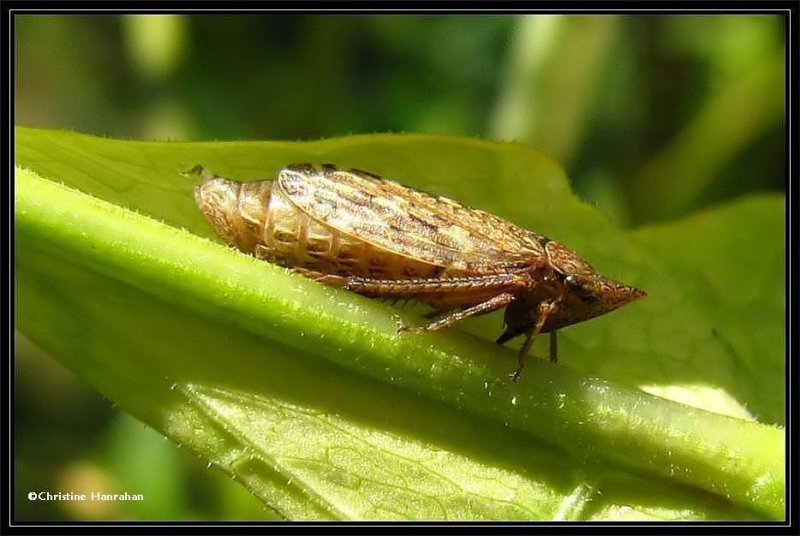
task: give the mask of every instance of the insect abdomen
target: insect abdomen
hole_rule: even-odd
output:
[[[198,204],[218,234],[230,244],[261,259],[285,266],[330,274],[379,278],[425,278],[438,276],[443,271],[440,267],[389,252],[366,241],[353,238],[311,218],[291,203],[272,181],[239,182],[216,177],[198,187],[195,196]]]

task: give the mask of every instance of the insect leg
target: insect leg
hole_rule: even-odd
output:
[[[444,328],[471,317],[488,313],[504,307],[513,301],[514,295],[510,293],[501,293],[483,302],[452,312],[441,318],[423,326],[401,326],[397,331],[419,332],[432,331]]]
[[[532,346],[536,336],[539,334],[547,318],[555,305],[555,301],[544,301],[539,304],[537,310],[537,320],[527,334],[526,339],[518,355],[518,367],[510,376],[515,383],[519,378],[525,363],[525,359]],[[552,353],[554,346],[553,339],[551,337],[551,351]],[[551,361],[554,354],[551,353]]]
[[[345,286],[347,282],[347,278],[343,276],[321,272],[304,268],[292,267],[291,271],[320,283],[328,285],[341,287]]]
[[[518,274],[499,274],[484,276],[446,278],[410,279],[382,279],[355,277],[348,277],[344,289],[368,296],[401,296],[424,301],[423,297],[437,294],[452,293],[458,293],[463,294],[478,291],[490,291],[494,289],[501,291],[511,290],[528,286],[528,281],[525,277]]]
[[[557,351],[557,332],[558,331],[554,330],[550,332],[550,343],[549,350],[550,348],[549,357],[551,362],[555,364],[558,360]]]

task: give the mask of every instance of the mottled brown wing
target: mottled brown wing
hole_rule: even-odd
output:
[[[345,234],[368,242],[393,253],[452,269],[486,273],[524,267],[543,262],[544,256],[542,237],[486,212],[466,207],[452,200],[424,193],[358,170],[343,171],[327,165],[320,171],[307,165],[289,167],[281,171],[276,182],[288,199],[307,215]]]

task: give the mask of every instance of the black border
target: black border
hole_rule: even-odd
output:
[[[7,409],[7,426],[3,427],[4,473],[6,500],[0,532],[11,534],[44,533],[72,533],[103,534],[111,532],[179,532],[238,533],[279,529],[308,532],[334,531],[347,532],[428,533],[442,531],[465,533],[512,533],[537,531],[575,533],[587,531],[622,533],[658,532],[702,532],[723,534],[768,533],[798,534],[798,496],[794,471],[798,466],[797,440],[798,376],[793,331],[796,327],[797,279],[795,256],[798,218],[795,210],[797,186],[796,158],[799,153],[797,141],[797,56],[800,49],[797,33],[799,0],[789,1],[649,1],[568,1],[564,2],[443,0],[421,4],[412,2],[312,1],[303,0],[272,2],[233,0],[226,2],[207,0],[191,2],[178,0],[125,2],[83,1],[74,2],[9,0],[1,3],[2,26],[7,29],[6,52],[8,99],[7,132],[8,180],[3,183],[7,211],[5,241],[8,301],[8,357],[5,380]],[[543,14],[547,13],[656,15],[661,14],[775,14],[784,16],[786,41],[785,116],[786,192],[785,281],[788,299],[785,332],[787,350],[785,400],[787,469],[786,522],[641,522],[625,523],[603,522],[538,522],[534,523],[490,522],[239,522],[235,523],[159,522],[12,522],[16,490],[14,484],[14,350],[15,309],[13,183],[14,163],[15,47],[14,16],[28,14],[120,14],[124,13],[257,14],[271,13],[294,14],[461,14]]]

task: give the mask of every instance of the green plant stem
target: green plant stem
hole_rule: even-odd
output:
[[[585,377],[564,366],[532,361],[518,385],[506,380],[509,352],[476,338],[450,333],[423,335],[399,334],[386,306],[305,281],[194,236],[44,179],[18,168],[16,196],[18,247],[50,252],[91,271],[117,279],[160,298],[222,322],[235,322],[244,330],[362,374],[508,426],[568,452],[590,464],[612,464],[703,489],[778,519],[783,516],[784,475],[782,430],[689,408],[594,378]],[[287,332],[302,333],[302,337],[284,337]]]

